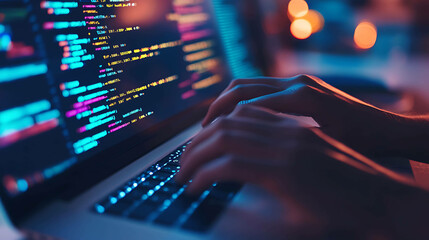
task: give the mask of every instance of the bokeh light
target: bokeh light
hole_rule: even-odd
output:
[[[324,26],[325,22],[324,18],[323,18],[322,14],[315,10],[309,10],[307,14],[303,17],[301,18],[306,20],[311,23],[312,29],[312,33],[316,33],[322,30]]]
[[[373,23],[365,21],[359,24],[356,28],[354,36],[354,40],[357,47],[361,49],[368,49],[372,48],[375,44],[377,39],[377,29],[376,27]]]
[[[293,21],[291,25],[291,32],[294,37],[298,39],[306,39],[311,36],[312,32],[313,32],[311,23],[308,20],[304,19],[298,19],[294,21]]]
[[[288,14],[294,18],[299,18],[304,16],[308,13],[309,9],[309,7],[306,1],[302,0],[291,0],[288,5]]]

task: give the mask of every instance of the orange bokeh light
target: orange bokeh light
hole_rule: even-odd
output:
[[[298,19],[294,21],[293,21],[290,28],[291,28],[291,32],[294,37],[298,39],[306,39],[311,36],[311,35],[313,31],[311,23],[308,20],[304,19]]]
[[[359,24],[356,28],[354,36],[354,40],[357,47],[361,49],[368,49],[372,48],[375,44],[377,39],[377,29],[375,25],[373,23],[364,21]]]
[[[307,2],[304,0],[291,0],[288,5],[288,13],[294,18],[299,18],[304,16],[308,13],[309,9]]]
[[[322,30],[324,26],[325,21],[322,15],[317,11],[313,10],[309,10],[309,12],[303,17],[301,18],[306,20],[311,23],[312,29],[312,33],[316,33]]]

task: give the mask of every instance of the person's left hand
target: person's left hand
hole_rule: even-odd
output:
[[[414,182],[407,177],[384,168],[316,129],[302,127],[295,121],[263,109],[243,105],[239,107],[231,114],[218,120],[203,130],[186,149],[181,161],[181,168],[175,180],[185,182],[193,178],[187,190],[192,193],[199,193],[216,182],[230,181],[255,184],[264,187],[279,197],[287,206],[299,212],[300,217],[311,223],[312,229],[345,229],[360,228],[368,230],[370,234],[388,229],[391,223],[382,203],[404,189],[414,189]]]

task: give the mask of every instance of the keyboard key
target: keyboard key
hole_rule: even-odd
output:
[[[173,179],[166,181],[172,176],[176,174],[180,169],[180,157],[185,149],[185,145],[158,162],[142,173],[128,181],[118,190],[115,191],[108,197],[94,206],[94,211],[101,214],[106,213],[119,216],[126,216],[140,221],[151,220],[157,216],[154,222],[168,226],[176,224],[179,219],[186,220],[182,227],[185,229],[193,231],[207,231],[216,220],[229,202],[241,186],[237,184],[222,183],[216,185],[205,199],[195,210],[188,219],[181,219],[190,207],[197,202],[200,196],[193,196],[183,193],[177,197],[177,193],[181,193],[181,189],[187,186],[177,183]],[[158,216],[152,213],[162,210]],[[161,182],[165,183],[161,186]]]
[[[146,200],[152,205],[160,205],[166,200],[171,198],[171,195],[160,191],[157,191],[157,192]]]
[[[106,212],[110,214],[117,215],[123,215],[123,214],[132,204],[128,202],[124,201],[120,201],[115,204],[110,206],[107,210]]]
[[[221,203],[218,201],[213,201],[210,199],[205,199],[201,204],[189,218],[182,227],[185,229],[199,232],[203,232],[207,231],[210,227],[218,218],[223,210],[225,209],[226,205],[225,203]]]
[[[144,187],[140,187],[140,186],[138,187],[129,193],[122,199],[119,201],[123,201],[134,202],[141,199],[143,195],[147,193],[150,189],[151,188]]]
[[[167,173],[163,172],[156,172],[151,178],[155,180],[162,181],[166,181],[172,174]]]
[[[162,166],[169,161],[168,155],[167,157],[166,157],[161,160],[157,162],[157,165]]]
[[[170,196],[171,195],[160,192],[156,192],[155,194],[150,197],[145,201],[142,203],[134,210],[132,212],[130,215],[131,218],[139,219],[140,220],[144,220],[153,212],[160,208],[164,201],[170,198]]]
[[[152,179],[154,178],[148,178],[150,179],[146,179],[143,183],[142,182],[140,186],[149,188],[151,189],[157,186],[158,184],[159,186],[160,181],[158,180]]]
[[[173,202],[165,211],[164,210],[156,220],[155,218],[155,222],[160,224],[167,225],[173,225],[181,215],[185,213],[187,209],[191,206],[194,201],[198,200],[198,197],[191,196],[184,194],[182,194],[175,200]]]
[[[166,166],[164,167],[159,171],[162,172],[169,173],[173,174],[171,173],[175,173],[181,168],[179,167]]]
[[[146,170],[146,172],[148,175],[151,171],[153,173],[159,170],[158,169],[156,166],[155,166],[151,166],[150,168]]]
[[[160,190],[160,191],[165,193],[172,194],[178,192],[181,188],[181,186],[173,185],[171,183],[171,185],[167,183],[167,184],[164,185]]]
[[[177,187],[182,188],[183,186],[182,184],[178,183],[173,179],[169,181],[164,185],[166,186],[173,187]]]
[[[180,164],[178,159],[174,160],[168,163],[167,166],[174,167],[180,167]]]
[[[151,213],[155,211],[157,207],[149,204],[146,203],[148,202],[143,202],[142,204],[135,209],[134,209],[130,215],[131,218],[139,220],[145,220]]]

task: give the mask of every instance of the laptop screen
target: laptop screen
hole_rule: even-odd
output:
[[[182,0],[124,0],[82,1],[1,1],[0,9],[0,178],[3,189],[2,197],[13,201],[18,198],[20,203],[26,203],[30,199],[54,191],[53,182],[62,182],[59,177],[77,166],[98,160],[97,164],[86,165],[85,169],[96,174],[99,170],[124,160],[119,157],[132,148],[139,147],[144,152],[166,140],[192,120],[197,107],[215,97],[228,83],[232,77],[248,76],[258,74],[247,61],[245,48],[223,48],[224,44],[242,39],[228,31],[225,21],[231,21],[233,6],[226,1]],[[232,61],[242,61],[242,66]]]

